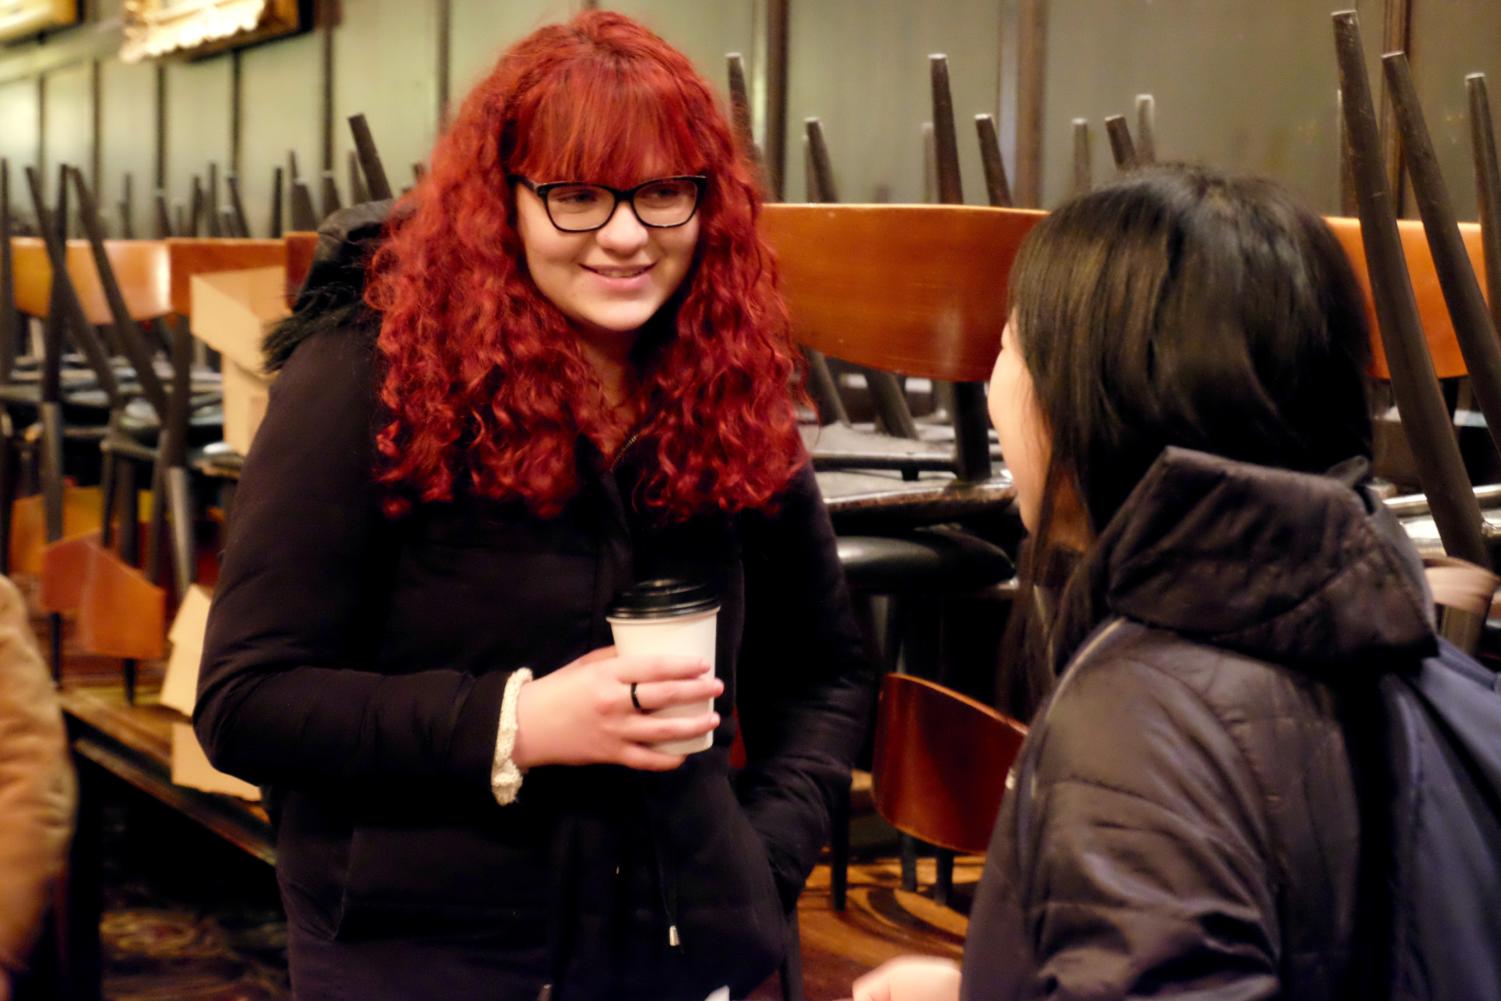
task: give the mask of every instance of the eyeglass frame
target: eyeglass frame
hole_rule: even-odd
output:
[[[705,175],[672,175],[650,179],[628,189],[620,189],[597,183],[578,181],[558,181],[539,184],[521,174],[509,174],[508,179],[525,187],[539,198],[552,225],[562,233],[583,233],[596,232],[610,223],[623,200],[629,205],[633,214],[642,226],[653,229],[666,229],[679,228],[691,222],[702,202],[709,178]],[[571,186],[595,188],[609,192],[615,200],[602,222],[595,226],[581,229],[572,229],[561,226],[555,219],[547,196],[554,189]],[[690,181],[694,183],[695,197],[691,211],[682,222],[664,225],[647,222],[641,215],[633,199],[641,189],[666,181]]]

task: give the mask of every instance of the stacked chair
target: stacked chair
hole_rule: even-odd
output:
[[[1010,478],[991,465],[1000,456],[990,437],[983,389],[999,346],[1009,266],[1021,239],[1042,213],[1005,208],[1011,199],[992,118],[980,115],[977,126],[991,209],[964,206],[946,58],[936,55],[930,62],[934,115],[931,162],[937,206],[838,205],[820,122],[806,123],[811,205],[767,205],[762,229],[776,251],[795,336],[811,358],[834,360],[865,377],[885,437],[849,424],[838,409],[827,426],[807,428],[807,439],[826,499],[869,499],[835,520],[842,564],[887,669],[931,677],[939,673],[938,649],[943,607],[955,598],[1005,599],[1014,580],[1014,564],[1005,550],[959,521],[1009,521]],[[903,377],[930,379],[942,401],[941,418],[913,418],[902,392]],[[844,906],[848,852],[847,805],[833,832],[833,898],[836,908]],[[904,748],[923,738],[896,727],[881,731],[875,753]],[[952,871],[952,852],[940,845],[938,896],[946,899]],[[915,888],[915,847],[904,841],[904,884]],[[879,604],[887,609],[883,628],[871,612]]]
[[[1357,197],[1363,257],[1392,388],[1427,506],[1446,554],[1488,571],[1495,565],[1495,532],[1486,522],[1463,464],[1448,407],[1441,393],[1429,340],[1443,330],[1431,320],[1425,328],[1411,279],[1401,233],[1383,169],[1375,113],[1365,69],[1357,14],[1345,11],[1333,15],[1349,170]],[[1501,346],[1493,316],[1487,308],[1432,147],[1404,52],[1382,57],[1426,241],[1465,370],[1494,444],[1501,450]],[[1470,79],[1477,172],[1482,198],[1481,237],[1494,242],[1501,237],[1495,194],[1501,190],[1483,80]],[[1469,650],[1477,648],[1485,614],[1448,609],[1441,620],[1444,632]],[[1489,255],[1490,276],[1497,275],[1495,255]]]
[[[203,487],[232,484],[241,459],[224,448],[221,381],[217,373],[193,366],[195,343],[188,326],[193,275],[270,266],[283,267],[297,284],[308,269],[317,235],[303,231],[272,239],[250,239],[236,181],[228,177],[229,204],[218,206],[218,170],[210,164],[208,188],[195,180],[194,209],[182,219],[186,231],[212,234],[151,240],[106,240],[98,207],[80,171],[64,166],[59,173],[56,205],[46,206],[35,170],[26,173],[41,237],[12,239],[9,168],[0,161],[0,451],[0,559],[9,573],[13,538],[41,579],[40,603],[48,615],[51,658],[55,674],[60,671],[64,614],[77,614],[77,643],[86,652],[121,658],[126,699],[134,701],[137,661],[164,656],[169,597],[184,598],[196,580],[195,530],[199,513],[211,505]],[[390,190],[362,116],[353,118],[361,196],[388,197]],[[291,185],[294,224],[316,226],[307,185],[299,179]],[[43,326],[36,358],[21,349],[32,321]],[[164,193],[157,192],[158,231],[172,233]],[[152,499],[141,546],[139,494],[144,487]],[[76,218],[86,238],[66,240],[63,221]],[[324,183],[325,202],[338,206],[337,185]],[[23,482],[40,488],[37,497],[21,497]],[[130,219],[129,194],[118,207],[122,220]]]
[[[116,542],[121,561],[131,562],[138,556],[134,478],[115,475],[117,454],[170,449],[186,441],[218,438],[217,379],[206,373],[192,374],[180,346],[176,351],[160,321],[169,315],[166,246],[158,241],[104,241],[95,203],[79,172],[65,166],[60,177],[59,208],[65,208],[70,189],[76,195],[87,240],[66,242],[41,199],[34,172],[28,172],[43,239],[15,242],[16,300],[22,312],[46,321],[40,378],[34,383],[13,378],[2,394],[12,421],[10,443],[35,444],[50,546],[43,560],[41,602],[49,617],[54,670],[59,662],[61,613],[80,610],[80,640],[97,651],[126,657],[126,696],[133,695],[135,659],[161,654],[165,596],[129,573],[116,577],[118,587],[100,583],[110,578],[99,559]],[[85,458],[91,449],[92,457],[72,474],[87,479],[97,464],[102,473],[102,531],[97,540],[86,534],[64,540],[61,514],[66,453],[70,464]],[[81,348],[88,375],[64,380],[63,331]],[[114,492],[121,493],[121,525],[113,529]],[[135,584],[144,584],[138,600],[121,598]],[[7,503],[13,495],[14,477],[6,477]],[[101,600],[92,616],[84,608]]]

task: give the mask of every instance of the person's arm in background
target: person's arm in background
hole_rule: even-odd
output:
[[[74,820],[75,785],[62,716],[49,673],[34,643],[23,598],[9,580],[0,576],[0,999],[9,998],[11,977],[25,966],[48,904],[50,889],[63,872]]]
[[[737,703],[748,763],[738,778],[738,794],[752,825],[765,842],[783,904],[790,909],[829,834],[830,812],[836,796],[847,794],[851,765],[868,726],[874,691],[874,673],[852,611],[829,520],[810,463],[800,469],[772,511],[746,517],[744,545],[746,604],[745,636],[737,679]]]

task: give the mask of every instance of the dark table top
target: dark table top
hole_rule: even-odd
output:
[[[1010,474],[1001,466],[990,480],[960,484],[950,473],[924,472],[916,480],[904,480],[899,471],[827,470],[816,474],[826,503],[837,529],[847,522],[862,524],[877,520],[903,525],[930,524],[995,513],[1009,508],[1016,496]],[[239,477],[244,458],[236,453],[211,454],[194,463],[198,472],[213,478],[235,480]]]

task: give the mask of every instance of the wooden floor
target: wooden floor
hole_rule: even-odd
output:
[[[815,869],[798,907],[803,952],[805,993],[809,1001],[847,998],[854,978],[888,959],[910,953],[961,957],[967,919],[955,909],[935,904],[927,895],[899,889],[899,863],[893,858],[880,858],[852,865],[846,910],[837,913],[830,906],[827,865]],[[971,897],[982,866],[979,858],[960,858],[955,871],[955,898],[962,907]],[[919,861],[919,888],[931,888],[935,869],[930,858]],[[755,1000],[780,998],[775,981],[750,995]]]
[[[799,905],[805,996],[811,1001],[846,998],[853,978],[889,959],[909,952],[960,957],[967,920],[964,914],[980,873],[981,860],[963,857],[956,864],[954,898],[957,909],[936,904],[923,891],[930,890],[935,875],[932,859],[919,860],[919,893],[899,889],[900,874],[893,846],[878,839],[851,867],[847,906],[842,912],[831,908],[828,866],[821,863],[814,871]],[[120,672],[116,661],[78,655],[66,643],[64,683],[100,684],[114,689]],[[142,701],[152,702],[161,678],[160,664],[142,664],[138,678]],[[750,996],[755,1001],[782,997],[775,978]],[[869,830],[872,818],[856,818],[856,823]]]

